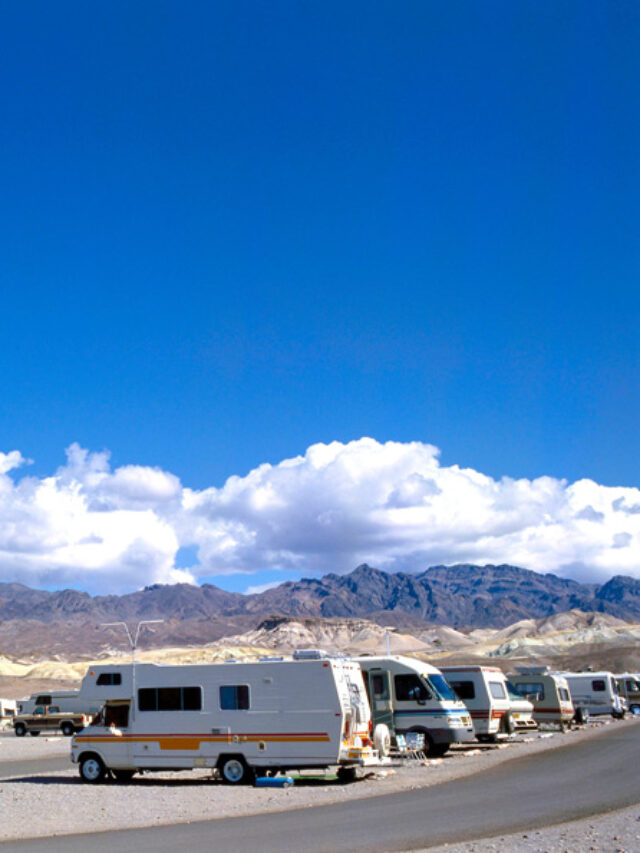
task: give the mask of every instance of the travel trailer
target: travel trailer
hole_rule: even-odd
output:
[[[61,712],[85,714],[89,715],[97,713],[101,704],[100,700],[90,696],[81,696],[79,690],[70,690],[66,691],[54,691],[34,693],[30,697],[18,700],[17,708],[18,714],[33,714],[37,706],[45,706],[56,705]]]
[[[558,673],[553,672],[546,666],[516,667],[516,672],[507,676],[509,681],[519,693],[526,697],[534,705],[533,716],[534,720],[540,725],[548,724],[559,727],[563,730],[572,723],[576,714],[569,690],[569,686],[565,678]],[[584,722],[587,714],[582,710],[577,717],[577,722]]]
[[[626,701],[619,696],[615,679],[612,673],[607,671],[599,672],[562,672],[568,683],[571,696],[576,711],[581,708],[588,712],[590,716],[609,714],[616,718],[624,718],[626,711]]]
[[[627,700],[628,708],[632,713],[636,714],[640,713],[640,678],[637,674],[626,673],[615,675],[616,684],[619,695]]]
[[[318,656],[314,659],[190,665],[133,664],[92,666],[83,679],[80,695],[95,696],[98,689],[103,695],[104,705],[98,717],[72,740],[70,760],[79,765],[81,779],[89,783],[101,782],[109,771],[119,782],[128,780],[137,772],[210,768],[217,771],[226,784],[250,783],[256,774],[301,768],[337,766],[342,770],[379,762],[371,743],[370,714],[360,667],[349,661]]]
[[[513,734],[516,730],[517,724],[508,693],[506,679],[502,670],[496,667],[476,666],[452,666],[442,668],[442,672],[456,694],[465,704],[471,715],[476,738],[480,741],[496,741],[499,737]]]
[[[474,739],[474,730],[468,710],[451,689],[440,670],[419,660],[408,657],[395,656],[363,656],[355,659],[362,669],[369,698],[373,725],[386,725],[394,736],[415,733],[423,736],[425,752],[431,757],[444,755],[452,743],[469,742]]]

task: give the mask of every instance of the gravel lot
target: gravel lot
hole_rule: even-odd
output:
[[[344,786],[330,777],[301,779],[290,789],[231,788],[211,780],[208,770],[137,776],[128,785],[106,784],[94,787],[81,782],[76,767],[70,764],[69,771],[0,779],[0,801],[2,805],[1,840],[174,823],[304,807],[434,785],[494,766],[498,762],[597,736],[603,725],[628,726],[640,725],[637,718],[619,722],[607,722],[565,734],[553,733],[527,737],[497,748],[456,748],[443,759],[428,762],[427,766],[411,763],[372,772],[367,779]],[[640,851],[640,807],[587,821],[533,833],[527,839],[521,835],[439,848],[444,851],[547,851],[551,853],[570,851]],[[0,739],[0,761],[66,756],[69,751],[69,738],[17,738],[12,734],[1,734]]]

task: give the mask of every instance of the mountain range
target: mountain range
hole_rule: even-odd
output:
[[[102,623],[122,620],[131,624],[144,619],[163,619],[164,624],[151,626],[152,633],[145,632],[146,646],[201,644],[250,630],[271,614],[295,617],[363,618],[413,631],[429,625],[447,625],[463,630],[486,627],[501,628],[523,619],[539,619],[570,610],[605,613],[627,621],[640,621],[640,580],[617,575],[602,585],[582,583],[509,565],[461,565],[432,567],[418,574],[390,573],[363,564],[347,575],[334,574],[282,584],[258,594],[248,595],[228,592],[210,584],[154,585],[127,595],[92,596],[77,590],[48,591],[33,589],[19,583],[0,583],[0,652],[14,655],[67,654],[70,649],[94,654],[127,643],[120,629],[100,627]]]

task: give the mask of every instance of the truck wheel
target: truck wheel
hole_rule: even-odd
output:
[[[93,784],[101,782],[104,778],[106,773],[106,769],[101,759],[96,755],[87,755],[80,761],[79,772],[82,780]]]
[[[40,735],[40,731],[38,730],[30,730],[30,732],[29,732],[32,737],[36,737]]]
[[[511,735],[514,734],[516,728],[514,719],[511,711],[507,711],[503,716],[501,722],[501,731],[505,734]]]
[[[75,730],[73,724],[69,722],[63,722],[61,725],[61,731],[64,736],[69,737],[73,735]]]
[[[27,732],[26,726],[22,723],[17,723],[15,726],[15,735],[18,737],[24,737],[26,734],[26,730]]]
[[[225,784],[234,785],[248,784],[252,775],[242,756],[228,756],[221,759],[218,766],[222,779]]]

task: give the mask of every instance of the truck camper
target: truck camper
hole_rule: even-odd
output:
[[[615,677],[610,671],[593,672],[588,670],[587,672],[562,672],[568,683],[571,696],[576,711],[582,707],[590,716],[603,715],[610,715],[616,718],[624,718],[626,711],[626,701],[618,693]]]
[[[508,692],[505,675],[500,668],[474,665],[443,667],[442,672],[457,696],[463,701],[470,712],[476,737],[480,741],[496,741],[499,737],[513,734],[516,730],[517,722]]]
[[[632,713],[636,714],[640,713],[640,679],[637,674],[629,673],[615,675],[616,684],[619,695],[627,700],[628,708]]]
[[[315,659],[188,665],[135,664],[91,666],[83,680],[80,693],[93,696],[99,688],[105,704],[96,719],[72,740],[71,761],[79,765],[80,777],[87,782],[101,782],[109,772],[119,781],[127,781],[137,772],[210,768],[217,771],[225,784],[246,784],[262,773],[303,768],[325,768],[337,765],[345,778],[358,766],[378,763],[378,755],[371,742],[370,713],[360,668],[349,660],[319,657]]]
[[[472,741],[475,735],[468,710],[451,689],[440,670],[419,660],[403,656],[363,656],[355,659],[362,669],[370,701],[373,723],[387,726],[393,736],[414,733],[423,735],[425,752],[431,757],[444,755],[452,743]]]
[[[575,718],[579,722],[584,722],[586,718],[586,712],[582,711],[577,715],[572,702],[567,681],[561,674],[553,672],[546,666],[516,667],[516,672],[507,676],[509,681],[516,689],[520,693],[533,703],[534,708],[533,713],[534,720],[539,724],[548,724],[559,727],[564,730]]]
[[[27,715],[35,712],[36,707],[47,707],[54,704],[62,712],[85,714],[96,714],[100,707],[100,701],[94,697],[81,694],[79,690],[54,691],[35,693],[29,697],[18,700],[17,710],[19,714]]]

